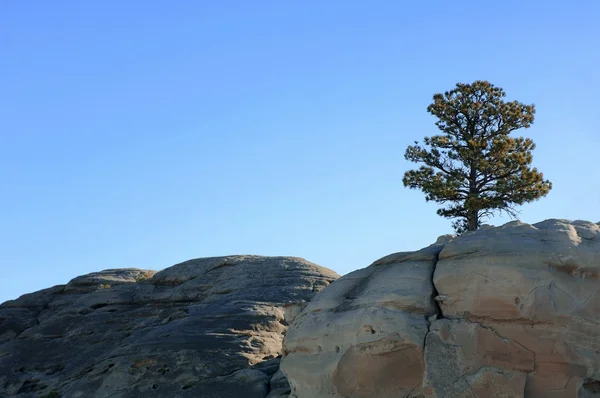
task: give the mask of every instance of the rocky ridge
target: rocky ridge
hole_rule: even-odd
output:
[[[456,237],[443,235],[435,244],[418,251],[398,253],[382,258],[368,267],[343,276],[313,299],[294,320],[284,339],[284,353],[281,366],[292,387],[291,397],[311,398],[326,397],[591,397],[600,396],[600,225],[583,221],[548,220],[534,225],[512,222],[500,227],[488,227]]]
[[[0,305],[0,396],[61,398],[128,397],[271,397],[287,396],[289,391],[287,380],[278,370],[283,336],[287,329],[286,312],[290,318],[317,293],[338,277],[337,273],[299,258],[285,257],[231,256],[191,260],[158,272],[135,269],[107,270],[78,277],[68,283],[23,296]]]

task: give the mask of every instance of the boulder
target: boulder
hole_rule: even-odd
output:
[[[600,396],[600,225],[583,221],[548,220],[534,225],[512,222],[500,227],[486,227],[457,237],[443,236],[433,245],[419,251],[398,253],[382,258],[366,268],[341,277],[313,299],[296,317],[284,340],[284,355],[280,366],[290,382],[293,397],[311,398],[326,397],[583,397]]]
[[[23,296],[0,305],[0,396],[92,398],[97,397],[265,397],[275,390],[273,397],[287,395],[289,388],[284,375],[278,372],[283,336],[289,326],[285,318],[286,309],[305,305],[318,292],[338,277],[337,273],[299,258],[285,257],[231,256],[191,260],[158,272],[134,269],[107,270],[78,277],[66,284]]]
[[[442,244],[436,244],[417,252],[399,253],[385,257],[367,268],[353,272],[340,278],[316,296],[294,320],[284,340],[284,357],[282,361],[282,370],[288,377],[295,397],[326,397],[333,396],[356,397],[395,397],[406,396],[419,391],[425,369],[423,343],[428,332],[428,317],[435,315],[437,311],[433,295],[432,275]]]

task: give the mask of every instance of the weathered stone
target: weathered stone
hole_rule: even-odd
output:
[[[524,392],[525,396],[556,397],[575,397],[587,377],[600,381],[600,256],[600,227],[596,224],[580,221],[549,220],[533,225],[513,222],[500,227],[467,234],[448,243],[440,253],[434,277],[434,283],[439,293],[446,297],[439,305],[445,317],[475,322],[492,330],[499,336],[533,353],[535,359],[533,369],[527,371],[527,381]],[[519,363],[512,358],[502,369],[509,369]],[[485,362],[477,359],[476,364],[485,367]]]
[[[600,225],[583,221],[548,220],[534,225],[512,222],[500,227],[487,227],[457,237],[443,236],[436,244],[417,252],[398,253],[382,258],[369,267],[344,276],[323,291],[297,315],[284,341],[284,356],[281,365],[290,382],[293,397],[310,398],[333,397],[588,397],[600,395]]]
[[[289,384],[285,375],[281,370],[277,370],[277,372],[271,377],[270,382],[270,392],[267,398],[287,398],[290,393],[290,388]]]
[[[285,378],[271,379],[278,372],[283,336],[287,328],[284,318],[285,307],[302,306],[338,276],[334,272],[298,258],[283,257],[231,256],[192,260],[157,272],[132,269],[103,271],[78,277],[67,284],[27,295],[0,305],[0,396],[38,396],[54,392],[63,398],[124,397],[266,397],[274,386],[282,395],[289,391]]]
[[[425,342],[425,357],[426,369],[424,380],[424,397],[469,396],[473,393],[482,397],[506,395],[512,397],[522,396],[527,373],[535,370],[535,357],[533,352],[514,342],[498,336],[492,328],[486,328],[476,323],[471,323],[459,320],[440,319],[433,322]],[[486,387],[485,380],[495,380],[501,384]],[[481,393],[473,392],[475,380],[478,384],[476,389]],[[514,391],[516,385],[520,390]]]
[[[427,317],[436,314],[431,277],[438,254],[442,247],[439,243],[417,252],[395,254],[383,258],[367,268],[353,272],[339,279],[324,290],[297,315],[285,338],[282,370],[291,377],[292,395],[302,397],[339,396],[358,397],[399,397],[420,391],[424,368],[423,345],[428,329]]]

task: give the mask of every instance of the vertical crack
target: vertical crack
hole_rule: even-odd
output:
[[[434,283],[434,276],[437,266],[439,260],[439,256],[443,248],[443,245],[435,255],[434,261],[431,274],[431,278],[432,294],[431,299],[433,303],[436,313],[438,319],[444,319],[443,313],[439,304],[439,293]]]
[[[438,300],[436,300],[439,296],[439,292],[438,292],[433,280],[440,254],[444,246],[442,245],[434,254],[433,265],[430,276],[432,291],[430,299],[435,311],[434,315],[426,316],[427,324],[428,329],[424,337],[423,344],[423,353],[425,353],[425,350],[427,338],[431,330],[431,324],[432,320],[443,318],[443,314],[440,306]]]
[[[425,380],[427,380],[427,376],[428,370],[426,350],[427,350],[427,340],[429,335],[431,331],[432,322],[435,320],[444,318],[443,313],[439,304],[439,293],[434,283],[434,276],[439,260],[439,256],[441,252],[445,245],[440,245],[439,249],[434,254],[433,265],[431,271],[430,279],[431,285],[432,290],[430,299],[433,304],[433,307],[436,313],[426,318],[427,322],[427,331],[425,334],[423,341],[423,359],[424,367],[423,382],[423,386],[425,386]]]

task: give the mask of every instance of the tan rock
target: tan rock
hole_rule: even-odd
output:
[[[425,342],[425,359],[426,367],[424,381],[424,397],[469,396],[473,386],[472,381],[476,380],[480,394],[491,391],[492,395],[479,395],[475,392],[475,396],[503,396],[498,394],[509,394],[505,391],[512,391],[508,396],[514,397],[523,396],[523,389],[526,379],[526,373],[534,371],[535,363],[535,357],[534,353],[514,341],[502,338],[491,328],[487,328],[478,324],[458,320],[440,319],[432,323]],[[505,382],[508,386],[496,386],[486,387],[484,380],[492,379]],[[515,387],[520,385],[520,390],[514,391]]]
[[[284,356],[281,365],[292,386],[292,397],[310,398],[327,397],[587,397],[600,396],[600,225],[583,221],[548,220],[534,225],[512,222],[500,227],[487,227],[457,237],[444,236],[434,245],[416,252],[397,253],[383,258],[366,268],[342,277],[318,294],[295,319],[284,340]]]
[[[572,323],[574,317],[591,320],[600,318],[600,227],[594,223],[578,222],[571,223],[561,220],[549,220],[532,225],[513,222],[500,227],[469,233],[448,243],[440,254],[434,277],[434,283],[439,293],[446,297],[439,304],[445,316],[452,317],[486,318],[500,320],[520,320],[524,322],[563,322]]]
[[[428,330],[427,317],[436,314],[431,277],[436,259],[442,245],[436,244],[417,252],[399,253],[383,258],[367,268],[353,272],[337,280],[317,295],[295,319],[288,331],[284,343],[284,357],[280,368],[291,378],[292,396],[305,397],[343,396],[354,397],[399,397],[418,393],[421,387],[424,368],[423,343]]]
[[[440,308],[445,317],[478,323],[493,330],[499,336],[521,346],[535,355],[534,368],[527,372],[527,381],[524,391],[525,396],[538,397],[575,397],[588,377],[600,381],[600,227],[596,224],[580,221],[549,220],[532,225],[515,222],[499,227],[467,234],[448,243],[440,253],[434,276],[434,283],[441,297]],[[485,366],[485,361],[477,360],[480,365]],[[512,366],[504,365],[501,369],[508,369]],[[514,358],[509,363],[515,365]]]
[[[497,368],[487,368],[483,367],[475,373],[466,377],[466,381],[470,386],[470,390],[475,397],[482,398],[492,397],[501,398],[514,398],[523,396],[524,387],[526,382],[526,374],[522,372],[510,372]]]

